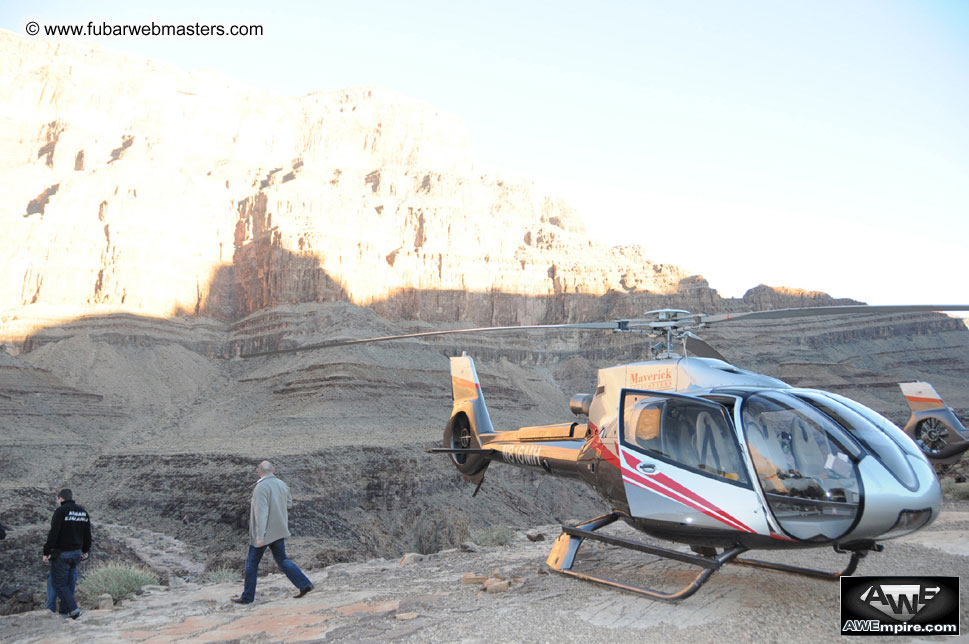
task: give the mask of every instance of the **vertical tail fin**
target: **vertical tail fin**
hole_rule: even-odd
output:
[[[468,454],[457,452],[451,454],[452,461],[467,480],[476,481],[479,485],[490,462],[488,455],[470,450],[481,450],[482,446],[481,434],[491,435],[494,431],[472,359],[465,354],[459,357],[450,357],[453,400],[453,408],[444,432],[444,448],[454,450],[469,450]]]
[[[947,406],[931,384],[923,382],[912,382],[908,383],[898,383],[912,412],[926,411],[937,409],[945,409]]]
[[[469,404],[472,412],[473,426],[476,433],[481,434],[489,434],[494,432],[493,428],[472,358],[466,354],[459,357],[450,357],[453,400],[456,408],[464,403]]]

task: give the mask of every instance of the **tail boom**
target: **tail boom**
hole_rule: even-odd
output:
[[[493,428],[472,358],[466,355],[450,358],[453,402],[452,412],[444,433],[444,447],[436,452],[450,454],[458,470],[466,476],[475,476],[483,473],[492,460],[524,468],[569,477],[579,477],[578,460],[580,451],[588,434],[588,425],[574,422],[532,427],[524,427],[517,430],[496,432]]]

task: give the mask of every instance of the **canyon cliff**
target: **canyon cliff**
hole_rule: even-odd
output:
[[[75,43],[47,43],[0,31],[0,54],[5,62],[0,79],[0,109],[6,118],[0,143],[0,236],[0,315],[8,337],[22,337],[39,324],[86,314],[121,312],[160,317],[176,314],[201,315],[232,323],[260,309],[286,303],[344,301],[371,307],[390,318],[506,324],[571,321],[633,314],[671,304],[710,312],[746,305],[720,298],[702,277],[688,275],[679,267],[650,262],[643,247],[608,247],[592,241],[575,210],[523,179],[483,174],[475,169],[471,143],[461,121],[428,105],[376,87],[320,92],[294,99],[247,87],[210,73],[186,72],[159,63]],[[819,293],[813,303],[835,302]]]

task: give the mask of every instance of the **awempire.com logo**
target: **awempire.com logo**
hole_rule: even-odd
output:
[[[841,635],[916,635],[920,636],[941,635],[959,635],[959,577],[841,577]]]

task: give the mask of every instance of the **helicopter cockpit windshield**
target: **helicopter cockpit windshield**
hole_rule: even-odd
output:
[[[744,402],[741,414],[750,454],[764,493],[771,510],[783,529],[797,539],[825,541],[835,539],[847,532],[854,523],[860,507],[861,491],[856,464],[858,450],[833,420],[809,404],[793,396],[780,392],[763,392],[749,396]]]

